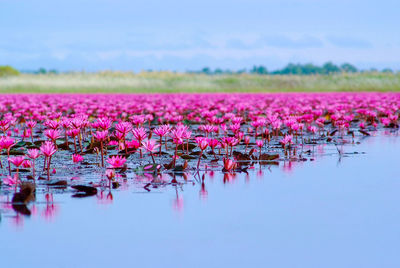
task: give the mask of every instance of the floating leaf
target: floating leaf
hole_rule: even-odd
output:
[[[190,155],[185,154],[180,156],[182,157],[180,158],[185,159],[197,159],[197,157],[194,157]]]
[[[369,135],[371,134],[366,131],[360,129],[359,132],[366,136],[371,136]]]
[[[71,150],[70,145],[69,147],[70,143],[69,142],[68,147],[66,142],[64,142],[64,143],[60,143],[62,144],[57,145],[58,149],[65,150]]]
[[[264,161],[269,161],[274,160],[279,158],[279,154],[261,154],[259,158],[259,160]]]
[[[79,193],[72,196],[74,197],[83,197],[96,195],[98,191],[97,192],[97,188],[91,186],[79,185],[73,185],[75,186],[70,186],[74,189],[82,193]]]
[[[16,148],[24,147],[27,146],[27,143],[23,141],[20,141],[16,143],[16,145],[15,143],[13,147]],[[30,145],[32,145],[31,142]]]
[[[57,180],[59,181],[51,182],[47,183],[48,186],[61,187],[66,187],[68,184],[66,180]]]
[[[178,150],[185,150],[186,152],[187,148],[187,143],[183,142],[185,143],[178,145]],[[189,143],[188,145],[189,151],[191,151],[198,146],[192,143]]]
[[[279,165],[279,162],[277,161],[260,161],[260,165]]]
[[[328,136],[332,136],[336,134],[338,130],[336,129],[334,130],[328,134],[330,135]]]
[[[115,181],[113,182],[112,183],[112,188],[115,189],[119,188],[120,186],[119,182]]]
[[[169,164],[164,164],[164,168],[168,169],[172,169],[174,164],[174,163],[173,159]]]

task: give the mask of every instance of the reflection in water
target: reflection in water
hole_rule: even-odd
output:
[[[257,177],[261,179],[262,177],[263,179],[264,173],[262,169],[261,170],[261,165],[259,169],[258,168],[256,175],[257,173]]]
[[[221,179],[222,184],[233,184],[242,180],[247,184],[251,184],[252,178],[265,179],[276,169],[288,175],[292,175],[301,167],[311,163],[315,160],[320,160],[326,157],[337,159],[339,164],[343,161],[343,157],[356,156],[363,153],[355,152],[357,143],[364,142],[368,146],[377,142],[374,137],[369,138],[362,138],[356,142],[343,140],[337,144],[327,144],[307,145],[297,148],[297,152],[291,151],[286,158],[270,161],[259,162],[246,160],[247,168],[233,170],[229,172],[221,172],[222,166],[221,160],[208,165],[202,170],[191,169],[184,172],[175,172],[162,173],[154,172],[138,174],[133,172],[125,174],[117,174],[115,183],[111,184],[104,177],[100,177],[97,181],[92,179],[86,183],[90,185],[79,185],[85,183],[85,179],[76,176],[69,179],[74,189],[69,188],[51,187],[46,183],[38,181],[36,185],[32,183],[23,183],[17,193],[13,186],[2,185],[0,192],[0,197],[2,220],[8,219],[14,226],[21,228],[24,224],[24,219],[37,215],[47,222],[52,222],[60,213],[61,206],[56,200],[67,193],[75,197],[94,198],[99,205],[113,205],[114,198],[119,199],[120,192],[129,191],[145,193],[174,191],[174,197],[172,201],[172,210],[182,213],[184,208],[183,190],[187,189],[192,192],[191,185],[197,185],[199,200],[205,200],[209,199],[208,184],[213,183],[216,177]],[[397,137],[398,133],[393,131],[383,131],[381,138],[390,137]],[[238,176],[241,172],[244,176]]]
[[[99,194],[95,197],[97,197],[97,203],[102,205],[106,205],[114,203],[113,202],[113,195],[111,191],[112,190],[106,190],[108,191],[102,190],[101,190]]]
[[[208,196],[208,190],[207,192],[206,187],[204,181],[202,181],[201,186],[201,188],[199,192],[200,199],[205,200],[207,200]]]
[[[14,227],[18,228],[22,228],[24,224],[24,216],[17,212],[16,215],[12,216],[11,219],[11,223]]]
[[[175,184],[175,189],[176,197],[173,201],[173,206],[172,206],[174,210],[178,212],[182,212],[183,210],[184,205],[184,201],[182,197],[180,195],[178,190],[178,186],[176,185]]]
[[[224,175],[223,180],[224,184],[229,183],[233,183],[236,176],[236,173],[225,172]]]
[[[15,193],[14,193],[11,203],[12,201],[12,207],[16,212],[26,216],[30,216],[32,212],[28,209],[27,204],[34,201],[35,199],[35,193],[36,189],[34,184],[28,183],[23,183],[20,188],[20,191]]]
[[[52,221],[55,217],[56,216],[59,209],[57,205],[54,202],[54,197],[53,193],[47,193],[46,192],[45,197],[46,202],[41,214],[46,221]]]

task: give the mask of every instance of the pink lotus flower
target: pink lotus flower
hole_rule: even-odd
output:
[[[107,130],[111,127],[112,123],[112,121],[108,118],[99,118],[93,125],[93,127],[102,129],[103,130]]]
[[[201,150],[201,152],[199,156],[198,164],[197,165],[197,169],[199,169],[200,163],[201,158],[204,150],[208,147],[209,143],[208,144],[208,139],[204,137],[197,137],[196,136],[195,141],[198,145]]]
[[[173,140],[173,141],[176,145],[181,144],[183,143],[184,129],[182,128],[176,128],[171,131],[171,136]]]
[[[33,160],[32,162],[32,166],[33,178],[35,178],[35,159],[37,159],[41,155],[39,150],[37,149],[28,149],[27,152],[27,157]]]
[[[222,137],[221,139],[222,143],[226,144],[228,146],[232,147],[237,145],[239,141],[239,140],[233,137]]]
[[[143,115],[135,115],[130,118],[134,125],[138,126],[143,124],[146,120],[145,116]]]
[[[145,150],[149,152],[152,158],[153,162],[154,163],[155,163],[154,156],[153,157],[153,152],[159,147],[161,146],[158,143],[157,145],[155,140],[147,140],[146,142],[142,142],[142,144],[145,149]]]
[[[212,149],[212,152],[215,156],[215,152],[214,151],[216,146],[218,146],[220,144],[218,140],[219,139],[209,139],[208,141],[209,145]]]
[[[60,123],[61,123],[61,125],[65,130],[70,128],[71,126],[71,120],[67,118],[63,118]]]
[[[75,137],[79,135],[80,131],[80,129],[74,128],[72,129],[66,131],[68,132],[66,132],[68,136],[73,137]]]
[[[232,124],[229,126],[233,133],[237,133],[240,129],[241,125],[238,123],[234,124]]]
[[[60,125],[60,123],[56,120],[49,120],[45,122],[44,125],[54,130],[58,128]]]
[[[208,139],[204,137],[197,137],[196,136],[195,141],[201,150],[203,151],[208,147],[209,143],[208,144]]]
[[[264,143],[264,141],[262,140],[256,140],[256,144],[259,148],[263,147]]]
[[[24,131],[24,136],[22,136],[28,138],[30,135],[32,144],[33,142],[33,129],[37,124],[37,122],[32,120],[26,122],[26,125],[29,129],[28,128],[29,132],[28,131]]]
[[[55,154],[56,152],[56,150],[54,146],[53,142],[49,141],[46,141],[41,145],[40,150],[43,154],[44,156],[49,157]]]
[[[112,140],[107,144],[110,146],[117,146],[118,144],[118,142],[114,140]]]
[[[37,149],[28,149],[27,152],[27,156],[32,159],[37,159],[40,155],[40,151]]]
[[[40,149],[43,154],[46,158],[47,162],[47,171],[48,181],[50,178],[50,172],[51,156],[55,154],[57,150],[56,149],[54,146],[53,142],[49,141],[45,141],[41,146]]]
[[[4,136],[0,138],[0,147],[4,149],[8,150],[15,144],[15,140],[12,138],[5,136]]]
[[[37,124],[37,122],[32,120],[26,122],[26,126],[31,129],[35,127]]]
[[[94,138],[99,141],[105,141],[107,139],[108,135],[108,131],[106,130],[104,131],[98,131],[94,134],[93,135]]]
[[[32,136],[32,134],[31,129],[24,129],[23,133],[21,135],[22,138],[28,138]]]
[[[115,129],[119,132],[124,134],[125,135],[131,131],[132,130],[132,126],[131,123],[127,122],[121,122],[115,125]]]
[[[234,170],[236,168],[237,164],[235,161],[228,158],[223,158],[223,162],[224,166],[223,171],[229,172]]]
[[[133,141],[126,141],[126,144],[127,148],[134,149],[138,149],[140,146],[139,142],[135,140],[131,140]]]
[[[143,128],[134,128],[132,131],[133,134],[136,139],[140,142],[146,138],[147,136],[146,130]]]
[[[112,168],[118,168],[122,167],[125,163],[126,162],[126,158],[125,158],[121,156],[113,156],[106,160],[109,164],[110,164]]]
[[[55,141],[55,140],[60,138],[60,134],[58,130],[54,129],[48,129],[47,131],[46,129],[44,133],[46,137],[53,141]]]
[[[17,167],[18,167],[24,162],[25,158],[24,156],[17,156],[15,157],[10,157],[9,156],[8,161],[11,163]]]
[[[108,135],[108,131],[106,130],[104,131],[97,131],[93,136],[96,140],[100,141],[101,160],[101,167],[104,167],[104,153],[103,142],[107,139]]]
[[[169,132],[170,128],[168,125],[164,125],[160,126],[154,129],[153,132],[158,136],[162,137],[164,136]]]
[[[18,181],[18,177],[16,173],[14,176],[8,176],[4,178],[3,179],[3,184],[10,186],[12,186],[17,185]]]
[[[110,180],[112,180],[115,176],[116,175],[114,170],[112,169],[107,169],[105,175],[106,173],[106,177]]]
[[[23,168],[31,168],[32,166],[32,162],[28,160],[24,160],[22,164]]]
[[[142,141],[143,148],[148,152],[154,152],[160,145],[155,143],[157,142],[154,140],[148,140],[143,142]]]
[[[282,139],[281,138],[280,143],[285,147],[287,145],[292,143],[292,135],[287,135]]]
[[[81,155],[77,154],[73,154],[72,157],[72,159],[74,163],[78,163],[82,161],[83,161],[83,157]]]
[[[310,125],[309,130],[312,134],[314,134],[318,131],[317,127],[313,126],[311,126]]]
[[[0,128],[3,132],[4,133],[10,128],[10,124],[8,120],[0,120]]]
[[[140,144],[141,144],[143,140],[147,137],[146,129],[145,129],[142,127],[138,128],[134,128],[132,131],[133,135]],[[140,158],[142,158],[142,152],[141,148],[139,149],[140,153]]]
[[[115,139],[116,137],[119,141],[124,140],[127,133],[119,132],[120,131],[115,131],[114,133]]]

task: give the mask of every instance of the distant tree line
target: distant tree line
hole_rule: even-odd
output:
[[[11,66],[7,65],[0,65],[0,77],[5,76],[13,76],[18,75],[21,73],[41,74],[56,74],[60,73],[58,71],[54,69],[50,69],[40,68],[36,70],[26,71],[24,70],[20,71],[16,69]]]
[[[333,64],[332,62],[327,62],[321,66],[315,65],[311,63],[303,64],[298,64],[290,63],[281,69],[270,71],[263,65],[254,65],[250,70],[242,69],[237,71],[227,70],[223,70],[219,68],[213,70],[207,66],[199,71],[188,71],[191,73],[201,73],[211,75],[225,74],[242,73],[258,74],[263,75],[263,74],[276,75],[313,75],[315,74],[326,75],[338,73],[350,73],[365,72],[365,70],[359,70],[353,65],[349,63],[345,63],[340,65]],[[381,71],[383,72],[388,73],[393,73],[392,69],[387,68]],[[377,72],[376,68],[367,71]]]
[[[187,73],[195,73],[211,75],[230,74],[240,74],[244,73],[264,75],[313,75],[325,75],[341,73],[373,72],[394,73],[392,69],[387,68],[380,71],[374,68],[367,70],[360,70],[350,63],[344,63],[340,65],[333,64],[332,62],[328,62],[320,66],[311,63],[303,64],[298,64],[290,63],[281,69],[270,71],[263,65],[255,65],[250,69],[231,70],[218,68],[214,69],[207,67],[205,67],[198,71],[187,71]],[[59,70],[40,68],[36,70],[24,71],[25,70],[20,71],[8,65],[0,66],[0,77],[17,75],[21,73],[42,74],[58,74]],[[154,72],[151,69],[146,72]]]
[[[53,69],[47,69],[42,67],[36,70],[30,71],[25,71],[26,73],[41,74],[58,74],[59,72],[57,70]]]

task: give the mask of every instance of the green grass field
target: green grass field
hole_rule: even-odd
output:
[[[152,93],[159,92],[163,93],[176,92],[297,92],[362,91],[400,91],[400,74],[382,73],[367,73],[301,76],[297,75],[262,75],[244,74],[222,75],[187,74],[180,73],[160,72],[127,73],[119,72],[104,72],[100,73],[76,73],[54,74],[21,74],[17,76],[0,77],[0,93],[128,93]]]

